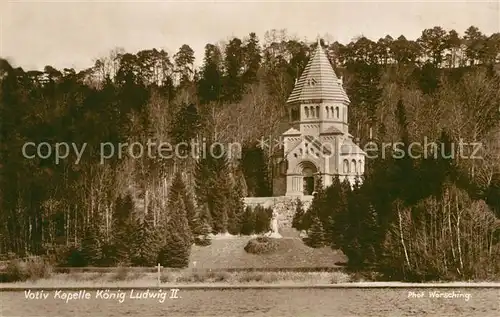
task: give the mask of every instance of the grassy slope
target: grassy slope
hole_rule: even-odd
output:
[[[335,267],[336,262],[342,262],[347,261],[345,257],[340,251],[336,251],[329,248],[314,249],[307,247],[299,238],[289,238],[279,239],[279,246],[277,251],[271,254],[258,255],[246,253],[244,248],[249,240],[248,236],[240,238],[213,240],[212,245],[204,247],[194,246],[191,253],[190,263],[190,267],[194,267],[193,262],[196,261],[196,268],[210,268],[214,269],[225,268],[282,268],[305,267]]]

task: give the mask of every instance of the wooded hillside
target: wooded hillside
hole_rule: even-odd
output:
[[[167,200],[174,171],[182,171],[187,190],[199,208],[208,208],[210,214],[225,219],[218,231],[224,231],[229,227],[226,205],[238,205],[242,195],[270,196],[270,153],[257,147],[257,138],[282,133],[286,99],[317,43],[306,43],[287,36],[286,32],[273,30],[260,39],[253,33],[243,39],[233,38],[227,43],[207,44],[202,68],[194,69],[194,51],[185,43],[173,57],[161,50],[149,49],[134,53],[116,49],[109,56],[97,59],[94,66],[79,72],[72,69],[57,70],[47,65],[43,71],[23,70],[5,60],[0,60],[0,183],[0,253],[39,254],[55,246],[81,243],[89,226],[95,226],[107,242],[115,233],[118,201],[130,193],[135,204],[135,213],[150,214],[154,225],[169,217]],[[321,43],[325,48],[351,99],[349,118],[350,130],[364,145],[371,138],[379,142],[423,142],[424,138],[446,144],[459,141],[484,143],[480,160],[449,159],[444,162],[437,160],[370,160],[367,169],[367,177],[384,174],[372,188],[380,193],[380,209],[402,199],[408,206],[441,193],[443,183],[452,183],[476,200],[486,201],[488,210],[500,215],[500,190],[498,144],[500,112],[500,80],[497,66],[500,61],[500,33],[485,35],[472,25],[463,35],[437,27],[424,30],[417,40],[408,40],[402,35],[396,39],[386,36],[374,41],[361,37],[349,43]],[[165,159],[114,155],[101,164],[99,154],[101,143],[139,142],[146,145],[149,139],[177,143],[205,137],[209,142],[240,142],[243,146],[242,157],[199,162],[193,159]],[[54,157],[26,159],[21,153],[25,142],[41,143],[74,142],[78,148],[88,144],[79,163],[74,152],[56,164]],[[386,211],[388,224],[393,221],[392,211]]]

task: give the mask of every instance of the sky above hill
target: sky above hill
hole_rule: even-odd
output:
[[[324,37],[328,34],[328,40],[348,43],[352,38],[362,35],[374,40],[389,34],[395,38],[402,34],[409,39],[416,39],[423,29],[439,25],[447,30],[455,28],[461,35],[469,25],[475,25],[484,33],[489,34],[500,31],[500,5],[496,2],[456,1],[451,2],[407,1],[364,1],[360,2],[322,1],[171,1],[67,1],[18,1],[0,0],[0,57],[6,58],[14,65],[29,69],[42,69],[46,64],[59,68],[72,67],[78,70],[92,66],[96,58],[108,55],[112,49],[119,47],[133,53],[143,49],[155,48],[164,49],[173,55],[182,44],[188,44],[195,50],[197,67],[202,63],[204,47],[207,43],[215,43],[226,40],[232,36],[243,38],[254,31],[262,41],[265,32],[272,29],[287,29],[288,34],[314,41],[318,35]]]

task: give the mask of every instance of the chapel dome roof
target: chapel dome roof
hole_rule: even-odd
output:
[[[318,44],[318,45],[307,65],[296,84],[286,103],[288,104],[313,100],[327,100],[337,102],[351,103],[345,91],[342,86],[342,82],[336,75],[322,47]]]

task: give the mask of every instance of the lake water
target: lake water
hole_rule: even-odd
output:
[[[135,290],[131,297],[131,290],[111,291],[108,295],[115,292],[115,298],[108,298],[103,292],[87,291],[88,295],[68,291],[56,294],[55,291],[44,291],[47,299],[27,299],[24,291],[0,293],[0,316],[5,317],[21,316],[26,317],[56,316],[60,317],[101,316],[170,316],[262,316],[285,317],[300,316],[308,317],[331,316],[347,317],[352,316],[471,316],[500,317],[500,289],[485,288],[463,289],[399,289],[395,288],[375,289],[295,289],[191,290],[178,290],[178,299],[170,299],[169,289],[162,291],[169,294],[164,302],[160,303],[162,294],[152,288],[147,295],[156,298],[139,299],[143,290]],[[470,294],[470,298],[432,298],[429,293],[434,291],[442,293]],[[69,293],[82,298],[67,301]],[[124,293],[124,299],[121,304],[119,293]]]

